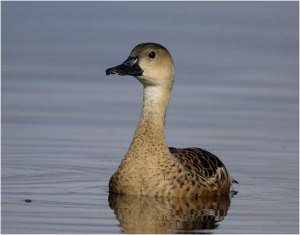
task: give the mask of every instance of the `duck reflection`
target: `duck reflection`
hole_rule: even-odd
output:
[[[230,196],[226,195],[221,197],[211,198],[201,198],[195,199],[189,198],[185,199],[144,196],[138,197],[139,196],[110,194],[109,197],[109,206],[113,209],[116,216],[124,233],[169,233],[198,232],[192,230],[214,229],[218,226],[217,222],[222,221],[227,214],[230,204]]]

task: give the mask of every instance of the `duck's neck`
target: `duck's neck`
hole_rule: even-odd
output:
[[[165,117],[171,93],[171,89],[158,87],[159,86],[145,86],[144,89],[144,93],[142,113],[140,119],[139,123],[134,135],[129,151],[141,156],[145,155],[147,151],[156,152],[163,152],[168,151],[168,146],[166,140],[164,131],[165,121]]]
[[[170,91],[164,88],[153,86],[149,86],[144,88],[143,105],[142,112],[138,128],[141,127],[148,127],[151,129],[159,130],[164,131],[165,119],[165,117],[170,97]]]

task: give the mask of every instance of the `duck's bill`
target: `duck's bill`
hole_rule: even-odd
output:
[[[115,74],[123,76],[125,75],[140,76],[143,74],[143,70],[140,67],[138,63],[138,58],[136,57],[128,57],[126,61],[125,61],[120,65],[106,69],[106,75],[111,75]]]

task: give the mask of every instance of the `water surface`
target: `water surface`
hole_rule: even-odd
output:
[[[299,233],[298,123],[298,2],[126,2],[2,2],[2,165],[2,218],[1,225],[3,233],[114,233],[128,232],[252,233]],[[176,64],[176,79],[167,116],[166,132],[169,145],[179,147],[199,146],[212,152],[221,158],[230,172],[241,183],[234,188],[239,192],[232,198],[219,199],[215,201],[162,201],[149,198],[117,197],[108,194],[108,181],[126,152],[138,120],[142,101],[142,86],[132,77],[105,77],[105,68],[118,64],[127,58],[130,51],[137,43],[153,41],[163,44],[170,50]]]

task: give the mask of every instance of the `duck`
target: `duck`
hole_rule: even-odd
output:
[[[119,65],[106,69],[106,75],[134,76],[143,86],[143,104],[139,122],[128,150],[116,171],[111,177],[109,181],[109,193],[142,196],[157,196],[166,197],[189,198],[207,197],[223,195],[228,195],[232,189],[232,184],[238,182],[231,177],[222,161],[215,155],[203,149],[196,147],[181,148],[169,147],[167,143],[165,132],[165,124],[166,114],[173,86],[175,75],[174,62],[170,53],[165,47],[157,43],[151,42],[141,43],[134,47],[125,61]]]

